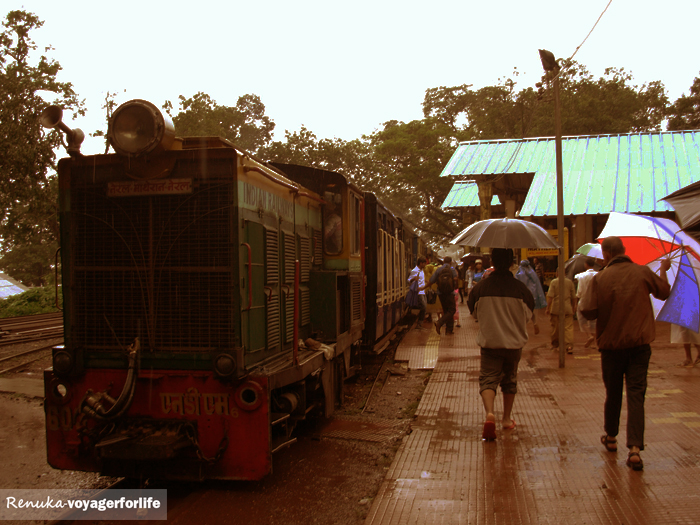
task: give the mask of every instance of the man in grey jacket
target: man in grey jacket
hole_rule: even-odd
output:
[[[477,336],[477,344],[481,347],[480,392],[486,415],[482,436],[486,440],[496,439],[496,429],[494,407],[497,387],[500,385],[503,396],[503,405],[502,428],[508,430],[515,428],[515,422],[511,417],[511,413],[517,391],[517,371],[523,347],[528,341],[527,323],[532,318],[535,305],[534,297],[525,284],[514,277],[509,268],[513,260],[513,251],[509,249],[493,249],[492,256],[493,271],[489,277],[480,281],[472,290],[468,298],[467,304],[471,313],[479,322],[479,330]]]

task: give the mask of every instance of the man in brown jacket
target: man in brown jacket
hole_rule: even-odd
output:
[[[600,438],[607,451],[616,451],[624,381],[626,382],[628,415],[627,426],[627,446],[630,450],[626,464],[636,470],[642,470],[643,465],[639,452],[644,449],[644,404],[647,385],[647,374],[651,351],[650,344],[655,338],[655,323],[649,293],[664,301],[670,294],[670,287],[665,272],[671,267],[668,259],[661,261],[659,277],[650,268],[633,263],[625,254],[624,245],[618,237],[607,237],[601,245],[606,266],[592,280],[581,301],[580,312],[588,319],[597,319],[596,336],[601,355],[603,381],[606,389],[606,398],[604,408],[604,427],[606,434]]]

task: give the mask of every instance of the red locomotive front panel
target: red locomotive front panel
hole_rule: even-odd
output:
[[[127,380],[127,370],[91,369],[77,380],[61,380],[50,371],[45,372],[47,452],[49,462],[54,468],[71,470],[96,471],[115,476],[137,477],[160,477],[174,479],[259,479],[271,471],[271,457],[268,383],[266,377],[251,377],[229,384],[216,379],[208,372],[160,370],[138,372],[129,404],[122,414],[103,416],[105,406],[118,400]]]

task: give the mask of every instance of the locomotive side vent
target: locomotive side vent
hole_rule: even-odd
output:
[[[313,261],[314,265],[321,265],[323,261],[322,242],[322,235],[320,230],[313,230]]]
[[[289,292],[285,294],[285,342],[288,343],[293,341],[294,317],[294,300],[293,287]]]
[[[293,342],[294,314],[294,282],[296,251],[296,246],[294,234],[283,232],[284,254],[284,278],[287,285],[285,296],[285,343]]]
[[[265,228],[265,240],[266,254],[265,258],[266,284],[269,285],[269,291],[270,295],[266,303],[267,339],[267,349],[271,350],[279,348],[281,337],[279,284],[280,274],[280,263],[279,234],[277,230],[270,228]]]
[[[284,251],[284,283],[293,284],[295,271],[296,248],[294,235],[285,232],[283,233]]]
[[[268,350],[276,349],[280,343],[280,305],[279,296],[275,294],[271,296],[267,302],[267,346]]]
[[[357,279],[353,279],[351,282],[351,290],[352,312],[352,322],[361,320],[362,316],[361,291],[361,281]]]
[[[310,244],[310,239],[307,237],[299,236],[300,248],[300,282],[308,282],[310,278],[311,259]]]
[[[310,293],[308,289],[300,290],[300,301],[301,321],[301,325],[306,325],[310,323]]]
[[[279,240],[277,231],[269,228],[265,228],[266,246],[266,256],[265,260],[266,268],[266,284],[277,284],[279,281]]]

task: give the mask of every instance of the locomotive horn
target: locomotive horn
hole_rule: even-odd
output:
[[[72,156],[76,156],[80,154],[80,147],[85,137],[83,131],[78,128],[72,129],[67,126],[62,120],[62,110],[59,106],[53,105],[43,110],[40,116],[40,121],[43,127],[52,129],[57,128],[65,133],[67,140],[66,151]]]

